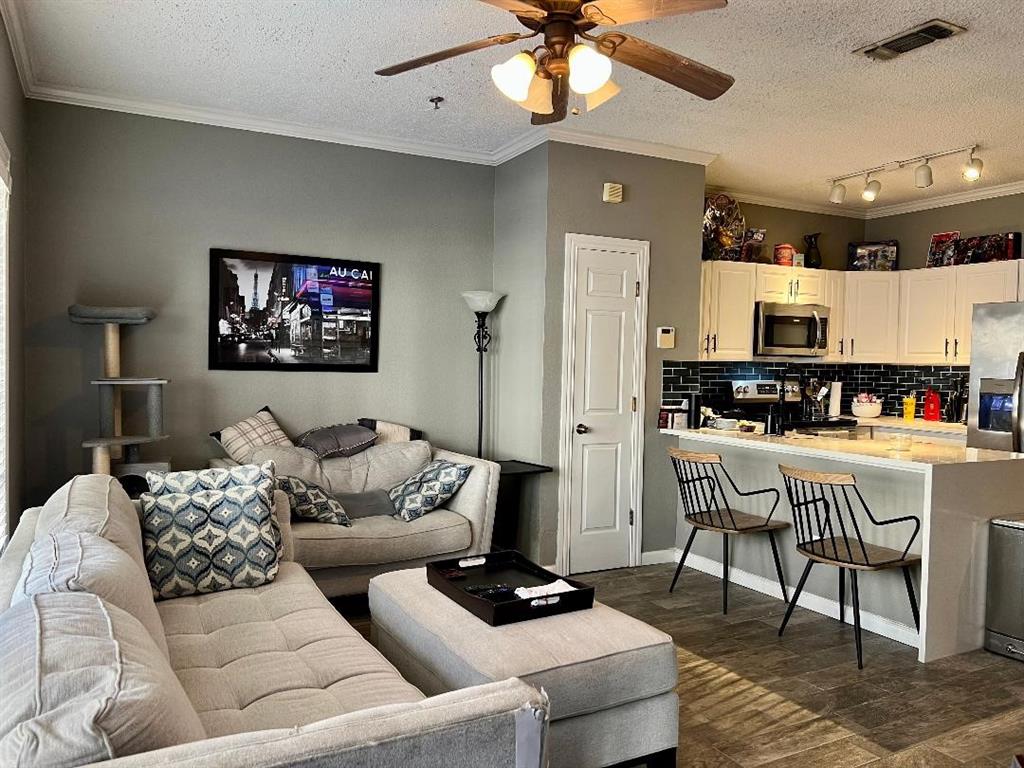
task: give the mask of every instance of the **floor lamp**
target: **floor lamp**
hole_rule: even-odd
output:
[[[491,337],[487,324],[487,317],[494,309],[504,294],[491,291],[467,291],[462,293],[463,298],[476,317],[476,328],[474,338],[478,355],[478,418],[477,441],[477,457],[482,457],[483,439],[484,395],[484,359]]]

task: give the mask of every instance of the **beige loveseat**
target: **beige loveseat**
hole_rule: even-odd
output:
[[[295,476],[317,485],[335,495],[393,488],[435,458],[473,466],[465,484],[445,506],[409,523],[384,514],[354,520],[351,526],[293,520],[294,559],[308,570],[319,587],[329,597],[366,593],[370,579],[379,573],[422,565],[433,560],[485,553],[490,549],[500,470],[494,462],[432,447],[427,441],[421,440],[378,444],[354,456],[319,460],[311,451],[296,447],[266,446],[255,450],[250,461],[257,464],[274,460],[277,474]],[[210,467],[234,466],[231,459],[212,459]]]
[[[92,758],[113,766],[234,766],[327,768],[404,766],[537,768],[541,763],[549,710],[546,697],[516,678],[426,698],[336,612],[302,567],[290,559],[295,546],[287,513],[279,516],[284,553],[276,579],[263,586],[157,601],[154,610],[145,569],[137,510],[116,480],[100,474],[75,477],[41,507],[26,510],[0,560],[0,655],[0,763],[7,765],[78,765],[66,755],[80,753],[83,742],[93,748]],[[103,544],[122,560],[109,599],[81,591],[28,595],[22,568],[35,540],[49,541],[57,533]],[[84,555],[72,568],[79,591],[95,565]],[[75,654],[92,659],[89,669],[60,670],[62,663],[74,668]],[[100,686],[102,697],[76,687],[78,680]],[[274,502],[275,512],[286,508],[287,498],[278,490]],[[151,718],[140,733],[132,718]],[[173,734],[191,733],[184,742]]]

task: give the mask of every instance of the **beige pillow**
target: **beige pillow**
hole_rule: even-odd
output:
[[[252,459],[253,451],[262,446],[291,446],[292,442],[281,428],[268,407],[264,407],[253,416],[210,434],[217,440],[232,459],[240,464],[255,463]]]
[[[111,542],[129,555],[144,575],[148,578],[142,547],[141,529],[138,514],[133,503],[117,480],[109,475],[77,475],[54,493],[43,506],[36,523],[36,538],[51,533],[66,530],[97,535]]]
[[[0,765],[23,768],[77,766],[204,739],[205,733],[197,714],[168,663],[142,625],[129,614],[87,593],[51,593],[32,596],[0,614],[0,732]]]
[[[148,579],[139,575],[136,565],[129,556],[111,542],[92,534],[69,531],[59,531],[35,540],[25,559],[20,580],[15,589],[12,604],[22,601],[33,595],[54,592],[85,592],[97,595],[106,602],[129,613],[141,622],[165,657],[169,657],[164,628],[154,601]]]

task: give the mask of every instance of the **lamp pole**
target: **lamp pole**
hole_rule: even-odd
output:
[[[484,357],[489,345],[491,336],[486,323],[489,312],[475,311],[476,321],[476,330],[474,336],[478,358],[478,419],[477,442],[477,458],[482,457],[484,404]]]

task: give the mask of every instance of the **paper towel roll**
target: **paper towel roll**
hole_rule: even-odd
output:
[[[829,395],[829,405],[828,416],[837,416],[841,415],[841,406],[842,382],[832,382]]]

